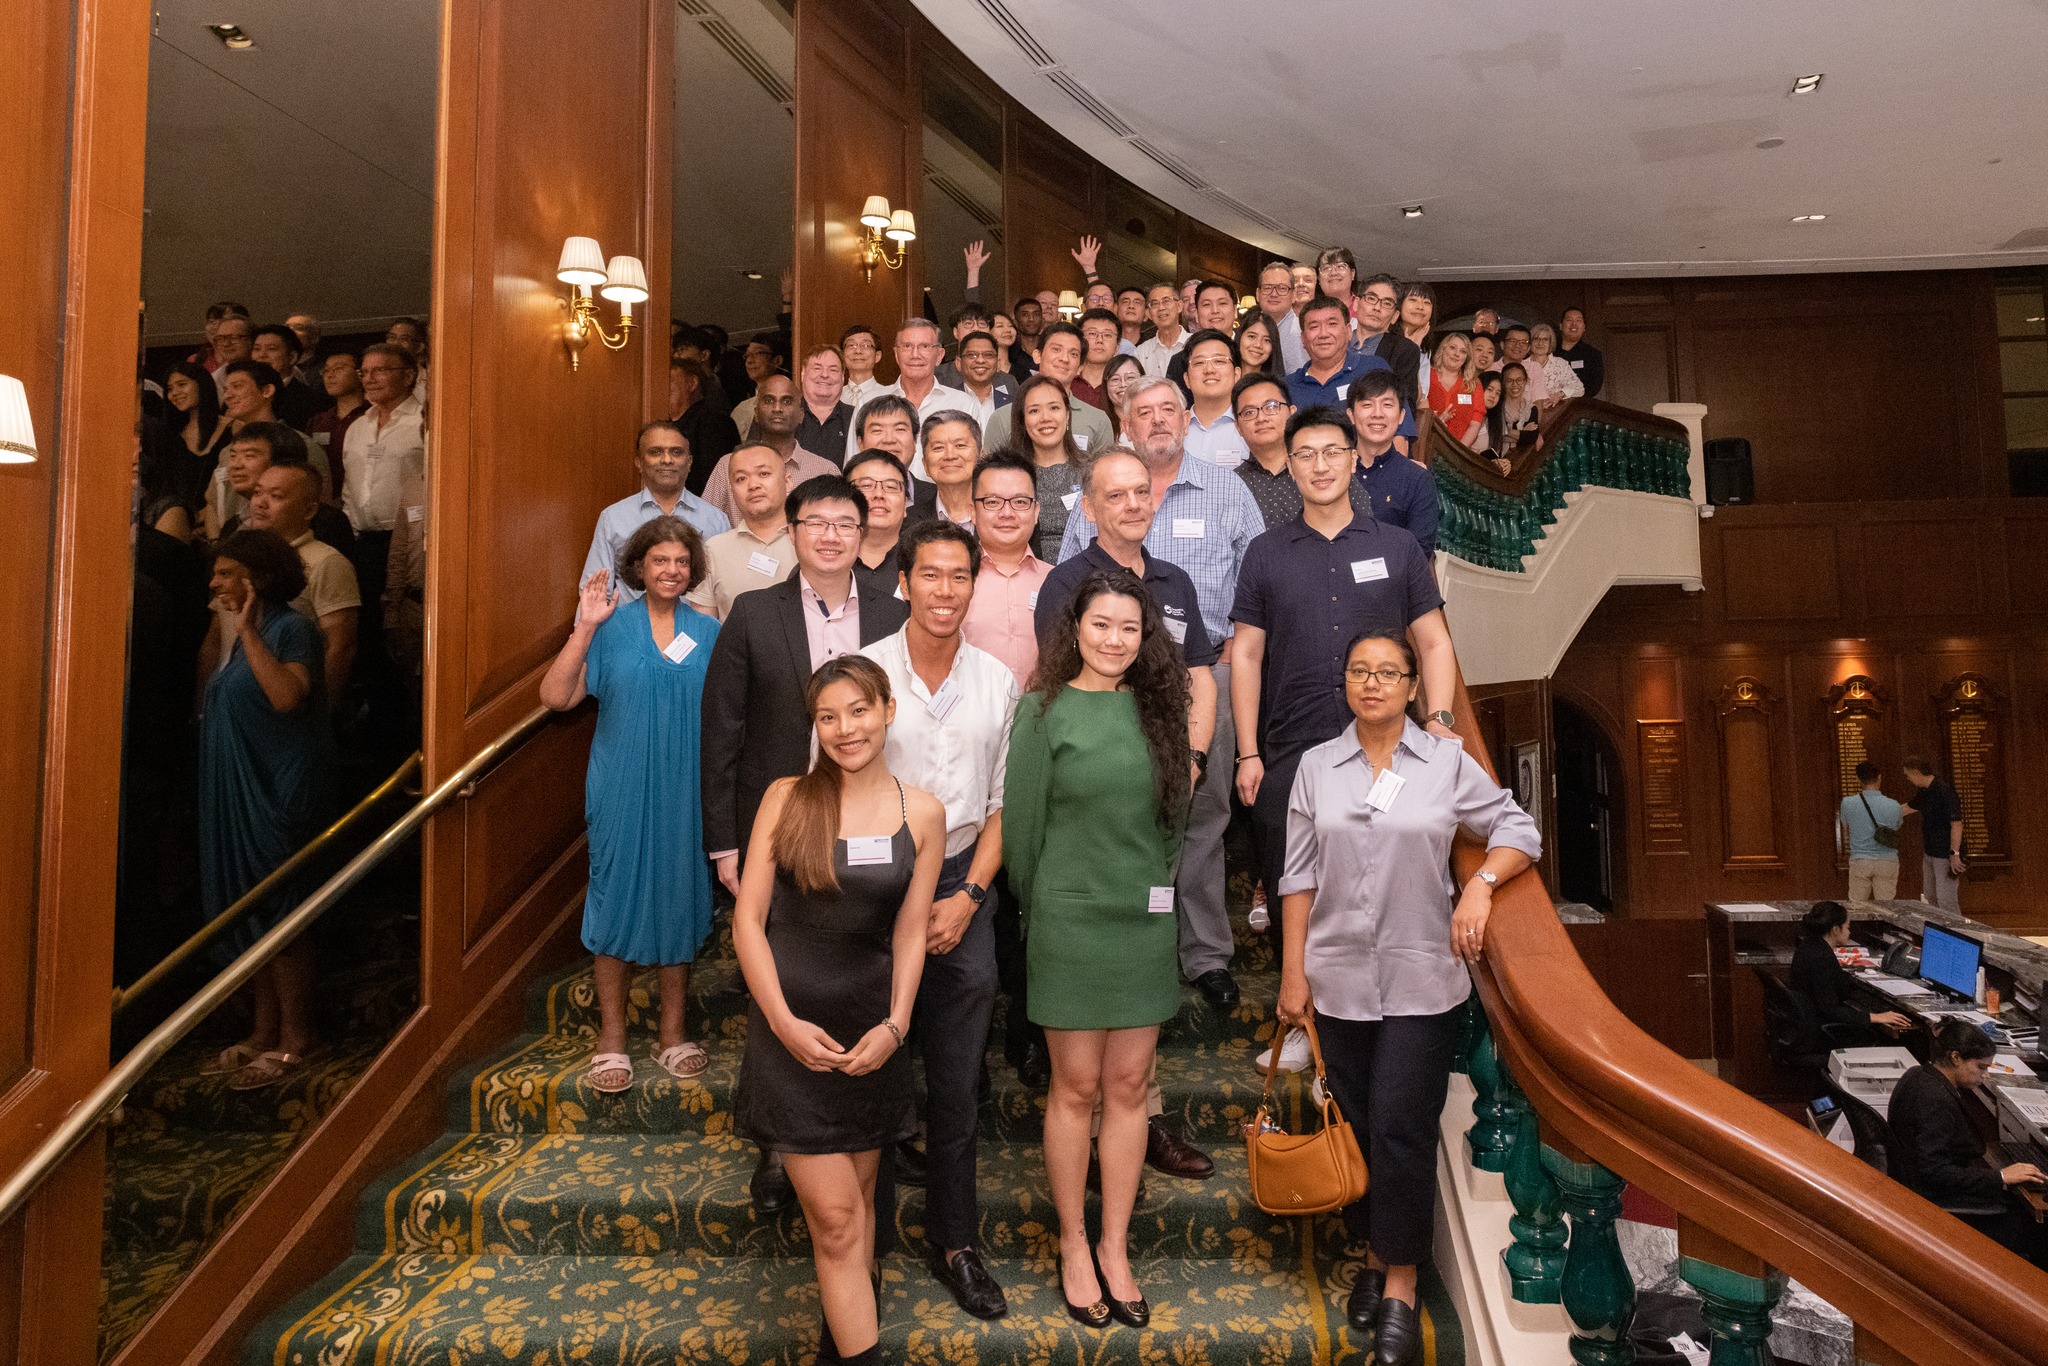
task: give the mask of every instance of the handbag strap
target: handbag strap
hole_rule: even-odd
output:
[[[1884,830],[1893,830],[1897,828],[1886,826],[1877,821],[1864,793],[1859,791],[1858,796],[1875,829]]]
[[[1268,1056],[1262,1102],[1271,1098],[1287,1030],[1291,1028],[1276,1020],[1275,1039]],[[1315,1077],[1325,1081],[1325,1091],[1328,1091],[1325,1065],[1312,1014],[1299,1027],[1304,1030],[1310,1047]]]

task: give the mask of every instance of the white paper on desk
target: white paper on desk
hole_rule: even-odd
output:
[[[2033,1077],[2037,1074],[2017,1054],[2001,1052],[1995,1055],[1989,1070],[1991,1076],[2008,1076]]]
[[[1732,913],[1755,914],[1766,914],[1781,916],[1787,914],[1777,907],[1763,903],[1721,903],[1723,910]]]
[[[1866,983],[1891,996],[1900,998],[1919,996],[1929,994],[1929,988],[1917,982],[1881,976],[1870,976],[1863,979]]]
[[[2002,1089],[2000,1093],[2031,1123],[2037,1126],[2048,1126],[2048,1091],[2036,1091],[2014,1087]]]

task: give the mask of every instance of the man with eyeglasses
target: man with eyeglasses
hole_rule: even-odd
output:
[[[1233,469],[1248,457],[1248,446],[1239,431],[1231,399],[1232,389],[1242,372],[1237,345],[1226,330],[1206,329],[1194,333],[1176,363],[1185,362],[1184,390],[1192,397],[1191,422],[1186,440],[1187,454],[1225,469]]]
[[[338,506],[341,488],[345,478],[344,447],[347,430],[368,408],[358,373],[361,357],[354,348],[332,352],[320,363],[318,379],[330,403],[313,417],[306,430],[311,441],[325,452],[331,475],[322,499]]]
[[[904,463],[887,449],[871,448],[861,451],[845,471],[851,483],[867,499],[868,515],[852,572],[862,585],[877,584],[886,592],[896,592],[899,581],[895,552],[909,513],[908,490],[911,481]]]
[[[829,659],[858,651],[900,628],[909,614],[905,602],[877,584],[856,582],[853,569],[868,513],[865,497],[841,474],[813,477],[797,487],[771,516],[792,526],[796,574],[757,575],[754,582],[769,584],[734,596],[712,651],[703,691],[701,778],[704,844],[720,884],[737,896],[742,862],[762,798],[774,781],[806,772],[810,768],[812,728],[804,693],[812,673]],[[763,1149],[749,1184],[756,1215],[771,1216],[792,1204],[793,1192],[778,1155]],[[746,481],[741,494],[750,528],[761,500],[752,492],[756,479],[772,488],[784,478],[784,466],[771,450],[758,447],[736,452],[736,479]],[[706,546],[707,560],[714,560],[713,546],[748,529],[736,528]]]
[[[212,338],[213,374],[219,394],[224,400],[225,394],[221,387],[225,379],[227,366],[235,362],[252,359],[254,327],[246,315],[238,316],[230,314],[220,319]]]
[[[967,410],[975,419],[978,429],[984,431],[996,410],[1012,401],[1016,382],[1008,372],[998,372],[998,344],[992,333],[984,330],[970,333],[959,341],[957,366],[961,380],[960,387],[973,402]]]
[[[387,757],[409,753],[415,746],[419,720],[412,699],[384,644],[383,619],[392,537],[398,519],[405,514],[404,490],[410,477],[425,475],[424,406],[416,390],[418,369],[414,354],[403,346],[385,341],[364,348],[358,374],[368,407],[343,436],[342,508],[357,536],[354,561],[362,598],[357,674],[370,712],[370,743]]]
[[[1416,649],[1430,733],[1454,738],[1449,709],[1456,681],[1455,655],[1428,557],[1407,530],[1377,522],[1351,504],[1358,439],[1351,422],[1335,409],[1320,407],[1301,411],[1286,425],[1290,467],[1304,503],[1300,516],[1257,537],[1244,558],[1230,615],[1237,631],[1229,698],[1239,738],[1234,770],[1237,795],[1252,811],[1255,849],[1269,904],[1277,905],[1285,856],[1288,797],[1302,754],[1339,733],[1351,719],[1343,694],[1344,653],[1349,642],[1368,629],[1408,638]],[[1281,1065],[1294,1071],[1307,1064],[1306,1039],[1288,1038],[1282,1048]]]
[[[1434,475],[1400,450],[1397,440],[1406,412],[1397,378],[1389,372],[1374,372],[1353,383],[1345,409],[1356,430],[1360,471],[1353,487],[1353,505],[1364,504],[1375,521],[1407,530],[1427,557],[1435,554],[1439,504]]]
[[[1147,321],[1147,297],[1144,290],[1128,285],[1119,289],[1115,296],[1114,312],[1120,327],[1119,353],[1136,355],[1137,346],[1142,342]]]
[[[1282,372],[1290,373],[1306,364],[1308,359],[1301,337],[1300,320],[1294,309],[1293,270],[1286,262],[1276,260],[1267,263],[1260,271],[1256,293],[1258,309],[1272,327],[1278,338]]]
[[[1392,326],[1398,314],[1398,284],[1390,274],[1377,273],[1361,281],[1357,291],[1353,348],[1363,354],[1376,356],[1388,363],[1400,385],[1399,392],[1412,402],[1419,401],[1420,348]]]
[[[687,599],[698,608],[723,621],[740,595],[784,580],[797,558],[785,511],[789,487],[786,463],[769,447],[746,444],[729,456],[729,481],[740,518],[730,529],[705,540],[705,570]]]
[[[1110,403],[1103,389],[1108,364],[1118,355],[1119,327],[1115,315],[1107,309],[1091,308],[1082,315],[1077,325],[1083,340],[1084,351],[1082,363],[1070,386],[1073,396],[1090,405],[1107,412]]]
[[[786,375],[775,373],[762,377],[753,396],[754,411],[747,442],[775,450],[785,461],[788,482],[791,488],[819,475],[840,473],[837,462],[799,447],[795,435],[804,406],[793,381]],[[703,498],[731,521],[738,513],[729,474],[730,455],[718,461],[704,487]]]
[[[1136,346],[1135,354],[1148,377],[1165,378],[1170,361],[1185,345],[1187,334],[1183,326],[1183,302],[1180,294],[1171,283],[1161,282],[1151,287],[1147,294],[1147,312],[1155,328],[1154,336]]]
[[[874,391],[861,405],[885,394],[903,398],[915,409],[921,422],[935,413],[946,409],[969,410],[974,406],[971,396],[958,389],[936,382],[935,373],[943,355],[937,324],[920,316],[904,320],[897,330],[893,353],[899,370],[898,382]],[[858,434],[851,435],[844,457],[850,459],[860,448]],[[910,462],[911,473],[919,478],[925,478],[921,455]]]
[[[1033,613],[1051,566],[1034,554],[1030,544],[1038,519],[1035,473],[1030,459],[1004,451],[982,457],[974,468],[971,481],[974,512],[972,526],[983,551],[982,568],[964,626],[966,640],[1006,663],[1021,688],[1028,683],[1039,653]]]
[[[1237,429],[1247,444],[1248,457],[1236,467],[1236,473],[1252,495],[1268,530],[1300,516],[1303,505],[1288,462],[1285,436],[1286,424],[1296,411],[1282,381],[1257,373],[1241,378],[1232,389],[1231,401]]]
[[[635,468],[642,482],[642,490],[604,508],[598,516],[592,542],[577,583],[585,582],[598,569],[608,570],[608,581],[616,585],[619,601],[636,600],[642,593],[620,579],[616,571],[618,552],[642,525],[658,516],[674,515],[696,529],[706,542],[730,529],[728,516],[688,491],[685,485],[692,458],[688,444],[677,424],[664,419],[645,424],[636,438]]]
[[[1073,323],[1057,322],[1044,328],[1039,355],[1039,373],[1068,387],[1071,430],[1075,445],[1085,457],[1106,450],[1116,441],[1107,411],[1083,400],[1073,389],[1080,371],[1084,349],[1081,333]],[[984,428],[984,447],[989,450],[1016,449],[1024,442],[1017,406],[1013,403],[997,408]]]

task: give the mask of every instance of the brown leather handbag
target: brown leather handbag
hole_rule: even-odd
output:
[[[1249,1181],[1254,1202],[1266,1214],[1305,1215],[1335,1211],[1362,1197],[1368,1186],[1367,1166],[1351,1125],[1343,1117],[1327,1086],[1324,1063],[1313,1022],[1304,1025],[1313,1058],[1315,1078],[1324,1081],[1323,1124],[1314,1134],[1292,1135],[1280,1130],[1272,1117],[1274,1083],[1286,1026],[1278,1026],[1257,1116],[1246,1126]]]

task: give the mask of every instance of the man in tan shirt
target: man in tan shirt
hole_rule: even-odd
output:
[[[786,522],[785,504],[789,489],[787,463],[777,451],[765,445],[746,445],[732,452],[724,462],[739,519],[738,526],[705,542],[706,571],[687,599],[691,604],[723,621],[740,593],[771,586],[788,577],[796,558]]]
[[[305,570],[307,585],[290,606],[316,623],[324,640],[324,681],[330,709],[345,710],[348,681],[356,652],[361,601],[356,574],[348,559],[335,548],[314,538],[310,522],[319,502],[321,481],[307,465],[273,463],[259,474],[242,519],[243,528],[273,531],[295,547]]]

